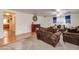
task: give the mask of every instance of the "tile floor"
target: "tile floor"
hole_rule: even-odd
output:
[[[0,50],[79,50],[79,46],[68,43],[65,42],[65,43],[63,42],[63,36],[62,35],[60,36],[60,40],[56,47],[54,47],[40,40],[38,40],[35,33],[32,33],[32,38],[30,34],[28,34],[26,35],[26,34],[23,34],[23,35],[19,36],[16,38],[17,41],[13,43],[11,43],[3,46],[0,46]],[[5,39],[8,40],[8,42],[12,42],[12,41],[15,41],[13,40],[11,41],[11,40]],[[26,37],[30,37],[30,38],[26,38]],[[9,36],[6,37],[10,38]],[[9,33],[11,35],[12,32],[11,33]],[[11,38],[16,39],[12,37]],[[6,43],[7,41],[5,41]],[[18,40],[18,39],[20,39]],[[13,35],[12,36],[13,36]],[[3,40],[4,41],[4,40]],[[0,44],[1,44],[1,43]]]
[[[68,43],[64,43],[61,39],[60,41],[55,48],[52,46],[42,41],[35,38],[31,38],[27,39],[23,39],[11,44],[4,46],[0,47],[0,50],[79,50],[79,46]]]

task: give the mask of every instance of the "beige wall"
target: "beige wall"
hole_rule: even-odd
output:
[[[65,20],[64,16],[66,15],[64,15],[60,17],[58,17],[56,25],[57,23],[57,25],[60,24],[68,26],[66,27],[70,27],[74,26],[72,27],[79,26],[79,13],[75,13],[73,14],[69,14],[67,15],[71,15],[71,24],[67,24],[66,25]],[[53,22],[52,18],[53,16],[52,17],[48,17],[44,18],[46,19],[46,26],[53,26],[54,25]]]

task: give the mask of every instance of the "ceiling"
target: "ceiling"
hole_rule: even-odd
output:
[[[63,14],[74,13],[78,13],[79,11],[79,9],[13,9],[11,10],[22,12],[26,13],[31,14],[42,16],[51,16],[59,14],[59,12],[61,12]],[[61,11],[57,11],[58,10],[59,10]]]

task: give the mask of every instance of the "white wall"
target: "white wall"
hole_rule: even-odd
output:
[[[0,15],[0,38],[3,38],[4,33],[3,32],[3,17],[4,16]]]
[[[68,14],[66,15],[71,15],[71,24],[66,24],[65,21],[64,15],[60,17],[58,17],[57,22],[57,23],[55,24],[59,25],[57,24],[66,25],[66,27],[70,27],[74,26],[72,27],[79,26],[79,13],[75,13],[73,14]],[[48,26],[52,26],[55,25],[53,22],[53,17],[52,19],[53,16],[49,17],[44,18],[46,19],[46,24],[47,28]]]
[[[61,19],[59,19],[60,22],[62,21],[64,25],[66,25],[66,27],[75,27],[75,26],[79,26],[79,13],[67,14],[66,15],[71,15],[71,23],[70,24],[67,24],[65,23],[65,19],[64,16],[61,17]],[[62,20],[60,21],[60,20]]]
[[[54,25],[53,22],[52,17],[45,17],[45,22],[46,20],[45,27],[48,27]]]
[[[3,16],[0,15],[0,33],[2,29],[3,31],[3,18],[4,20]]]
[[[16,12],[16,34],[19,34],[31,32],[31,25],[33,20],[32,19],[33,15],[32,14],[28,14],[20,12]],[[48,17],[38,16],[38,20],[35,22],[33,23],[40,24],[41,24],[42,27],[47,27],[55,25],[53,23],[52,17]],[[70,25],[73,26],[78,26],[79,25],[78,21],[79,23],[79,14],[68,14],[72,16],[71,20],[72,20]],[[58,24],[65,24],[66,25],[64,20],[64,16],[60,17],[59,16],[57,23]]]
[[[33,15],[29,14],[27,14],[20,12],[16,12],[16,34],[20,34],[24,33],[31,32],[31,28],[32,18]]]
[[[72,17],[71,21],[72,19],[71,23],[71,26],[79,26],[79,14],[72,14],[71,13]]]
[[[32,14],[28,14],[20,12],[16,12],[16,34],[18,35],[19,34],[31,32],[31,25],[33,21],[32,19],[33,15]],[[33,23],[38,24],[40,24],[43,28],[45,25],[45,21],[44,17],[40,16],[38,16],[38,20],[35,22]]]
[[[33,23],[38,24],[39,24],[43,27],[47,26],[46,25],[46,21],[48,21],[42,16],[38,16],[38,20],[35,22]]]

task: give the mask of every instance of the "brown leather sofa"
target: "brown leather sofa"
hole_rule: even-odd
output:
[[[77,27],[72,29],[68,29],[68,32],[63,33],[63,38],[64,42],[68,42],[79,46],[79,26],[77,26]]]
[[[37,35],[37,37],[38,39],[43,41],[47,43],[53,45],[51,46],[55,47],[59,41],[61,32],[52,32],[45,28],[40,28],[40,29],[36,31]]]
[[[66,32],[68,33],[63,33],[63,41],[66,42],[74,44],[79,46],[79,33],[74,33]]]

